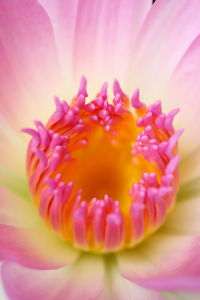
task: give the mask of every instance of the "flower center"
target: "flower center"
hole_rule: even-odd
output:
[[[50,228],[56,232],[61,238],[86,251],[101,252],[113,252],[122,249],[132,247],[159,228],[164,222],[169,212],[175,203],[178,184],[178,168],[177,142],[183,130],[175,131],[172,122],[178,110],[176,109],[167,114],[163,114],[160,100],[148,107],[139,100],[139,90],[136,90],[130,101],[116,80],[113,85],[114,97],[112,104],[107,101],[107,84],[105,84],[92,102],[86,103],[86,79],[82,78],[79,90],[70,105],[55,98],[56,110],[45,127],[39,120],[35,122],[37,130],[29,129],[22,130],[32,136],[27,152],[27,167],[30,189],[40,214]]]

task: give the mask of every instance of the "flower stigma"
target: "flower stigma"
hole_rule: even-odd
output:
[[[114,81],[113,88],[114,99],[111,104],[107,98],[107,83],[103,84],[102,88],[93,101],[86,102],[87,92],[86,88],[87,82],[83,76],[77,95],[72,100],[70,105],[65,102],[55,98],[56,110],[45,126],[40,121],[35,121],[37,130],[27,128],[22,130],[32,136],[27,152],[27,168],[30,190],[40,215],[44,219],[46,224],[64,240],[80,249],[97,253],[108,253],[135,246],[148,236],[157,230],[164,222],[175,204],[178,185],[178,167],[179,159],[177,142],[183,130],[175,131],[172,122],[179,110],[175,109],[167,114],[162,113],[161,101],[156,101],[153,105],[147,106],[141,102],[138,88],[134,93],[131,99],[123,92],[117,80]]]

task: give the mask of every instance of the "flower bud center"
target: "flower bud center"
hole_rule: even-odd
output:
[[[107,253],[116,251],[136,245],[162,225],[175,203],[178,184],[178,167],[177,142],[183,130],[175,132],[172,122],[178,110],[174,110],[167,114],[163,114],[160,100],[148,107],[139,100],[139,90],[136,90],[130,101],[120,87],[116,80],[113,87],[114,95],[113,103],[109,103],[107,99],[107,84],[105,84],[92,102],[86,103],[87,92],[85,78],[83,78],[77,95],[70,105],[55,98],[56,111],[50,118],[46,126],[36,120],[37,131],[30,129],[24,129],[25,132],[31,134],[32,138],[27,151],[27,167],[29,179],[30,189],[41,216],[50,228],[54,230],[61,238],[71,243],[76,247],[87,251]]]

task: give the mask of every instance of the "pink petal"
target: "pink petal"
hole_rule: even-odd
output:
[[[10,1],[2,0],[0,3],[1,16],[0,17],[0,52],[1,68],[0,72],[1,86],[0,91],[1,97],[1,101],[0,105],[2,114],[17,130],[21,127],[31,122],[33,118],[45,118],[44,113],[47,109],[47,100],[50,104],[53,96],[59,90],[59,69],[57,60],[57,56],[53,34],[50,21],[44,10],[36,0],[22,0]]]
[[[132,0],[112,1],[103,0],[69,1],[59,0],[61,1],[39,0],[48,13],[52,22],[60,55],[63,58],[64,66],[68,66],[72,58],[72,66],[77,81],[82,74],[88,76],[90,84],[94,87],[94,92],[96,93],[95,88],[98,88],[103,80],[113,79],[114,76],[125,81],[129,67],[135,38],[142,22],[144,18],[151,6],[151,0]]]
[[[138,36],[135,54],[135,62],[131,71],[138,70],[132,78],[132,84],[140,88],[141,92],[145,99],[151,101],[156,98],[161,97],[162,90],[165,85],[167,80],[171,74],[189,46],[199,33],[200,31],[200,4],[199,0],[190,1],[184,0],[175,1],[173,0],[157,0],[147,16],[140,31]]]
[[[46,230],[41,226],[36,227],[32,228],[22,228],[5,225],[0,225],[0,259],[7,261],[16,262],[22,265],[33,268],[38,269],[55,269],[65,265],[70,264],[77,258],[78,252],[67,244],[63,242],[53,235],[50,231]]]
[[[9,225],[19,226],[21,227],[28,226],[32,226],[38,222],[37,217],[37,213],[34,205],[31,199],[26,198],[26,191],[24,190],[17,190],[17,186],[15,192],[21,193],[21,197],[16,195],[4,188],[0,186],[0,224]]]
[[[0,139],[1,143],[0,152],[0,166],[1,170],[0,175],[0,184],[6,185],[12,182],[16,187],[25,177],[25,153],[26,147],[21,138],[17,135],[16,130],[15,131],[0,113]]]
[[[167,230],[165,234],[158,233],[150,238],[140,246],[138,248],[123,252],[124,253],[118,255],[119,268],[122,275],[127,279],[135,283],[142,285],[143,287],[158,290],[183,290],[200,291],[200,261],[199,257],[200,245],[200,237],[179,236],[175,234],[167,234]]]
[[[72,72],[73,45],[74,41],[74,34],[77,14],[77,10],[78,0],[69,1],[61,0],[39,0],[38,2],[42,5],[45,11],[48,15],[50,19],[52,26],[54,34],[57,49],[58,53],[59,63],[65,83],[66,87],[63,95],[66,99],[66,95],[69,99],[74,96],[75,89],[77,89],[77,84],[74,83],[74,75]],[[58,95],[60,97],[62,96]]]
[[[74,265],[55,270],[42,271],[27,269],[15,264],[5,263],[2,268],[2,273],[3,283],[10,300],[11,299],[20,300],[59,300],[63,299],[72,300],[93,300],[98,299],[103,287],[104,271],[103,259],[99,256],[83,255]]]
[[[194,160],[197,164],[199,159],[199,155],[198,147],[200,146],[199,133],[199,129],[197,125],[199,122],[200,100],[200,34],[192,43],[179,63],[170,79],[169,86],[167,87],[166,96],[170,99],[170,103],[176,103],[176,105],[182,109],[177,120],[177,126],[184,126],[185,131],[181,140],[181,144],[185,155],[193,151],[196,152],[192,154]],[[194,168],[195,173],[197,168]],[[197,176],[200,176],[199,171]],[[196,154],[196,157],[193,155]]]
[[[36,209],[29,198],[24,199],[14,195],[1,187],[0,190],[1,194],[0,201],[0,259],[19,263],[25,266],[40,269],[52,268],[52,269],[60,267],[64,265],[72,263],[77,257],[79,253],[69,245],[51,232],[49,229],[40,218]]]

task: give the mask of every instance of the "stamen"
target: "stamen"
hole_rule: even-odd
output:
[[[108,102],[107,88],[108,84],[104,83],[94,100],[86,103],[87,91],[87,80],[83,77],[76,95],[70,105],[56,97],[55,102],[56,110],[45,126],[40,121],[35,121],[36,130],[27,128],[22,131],[32,136],[27,152],[27,169],[29,180],[29,186],[40,215],[45,221],[47,225],[63,239],[77,247],[86,251],[99,252],[112,252],[127,248],[133,247],[156,230],[164,223],[176,200],[176,194],[178,187],[178,166],[179,160],[177,143],[184,130],[174,131],[173,120],[179,109],[174,109],[166,115],[162,111],[161,101],[157,101],[148,107],[140,100],[139,88],[134,92],[130,102],[127,96],[122,90],[118,81],[114,80],[113,89],[114,97],[112,103]],[[131,104],[133,112],[129,109]]]

